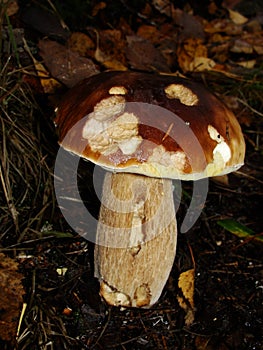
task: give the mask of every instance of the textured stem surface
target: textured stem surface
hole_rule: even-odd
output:
[[[152,178],[139,175],[120,173],[107,173],[103,185],[102,202],[97,232],[97,240],[95,250],[95,275],[100,281],[100,294],[109,304],[130,307],[149,307],[158,301],[172,267],[176,251],[177,230],[171,180]]]

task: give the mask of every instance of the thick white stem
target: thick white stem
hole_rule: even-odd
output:
[[[97,240],[95,250],[95,275],[100,281],[100,294],[110,305],[129,307],[149,307],[158,301],[167,280],[172,267],[176,251],[177,231],[171,180],[152,178],[139,175],[120,173],[107,173],[104,181],[100,214],[97,232]]]

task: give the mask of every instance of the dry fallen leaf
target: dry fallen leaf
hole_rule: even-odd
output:
[[[254,59],[250,60],[236,62],[238,63],[236,64],[247,69],[251,69],[255,67],[256,63],[256,60]]]
[[[77,52],[79,55],[84,57],[91,56],[95,49],[95,45],[88,35],[85,34],[80,32],[73,32],[68,40],[68,48],[74,52]]]
[[[172,12],[174,9],[174,7],[170,0],[152,0],[152,3],[155,8],[161,13],[164,14],[169,17],[172,17]]]
[[[176,54],[177,40],[178,32],[174,29],[174,25],[170,23],[164,23],[158,27],[151,25],[141,25],[138,29],[136,34],[140,37],[145,39],[149,41],[156,47],[157,47],[160,52],[165,59],[167,64],[172,70],[175,65],[176,67]]]
[[[253,46],[249,43],[241,38],[235,40],[233,45],[230,49],[231,52],[239,53],[252,54],[253,52]]]
[[[158,44],[160,43],[162,34],[161,34],[160,30],[158,30],[156,26],[151,25],[147,25],[143,24],[138,28],[137,35],[140,37],[150,41],[154,44]]]
[[[36,60],[34,60],[34,65],[35,69],[40,81],[40,83],[43,89],[43,92],[47,94],[52,94],[56,92],[61,86],[61,84],[55,79],[50,76],[50,74],[42,64]]]
[[[178,63],[183,72],[200,71],[200,70],[211,69],[215,65],[213,61],[207,57],[207,49],[203,42],[203,40],[199,38],[196,39],[192,38],[188,38],[178,47],[177,51]]]
[[[241,37],[236,39],[234,42],[233,46],[231,47],[231,51],[237,53],[242,53],[251,54],[254,52],[259,55],[263,55],[263,32],[261,31],[261,32],[256,34],[254,33],[246,33]]]
[[[170,72],[168,65],[164,57],[161,53],[151,42],[140,37],[135,35],[127,36],[128,46],[126,50],[126,56],[131,67],[134,69],[149,71]]]
[[[178,26],[179,30],[179,40],[182,41],[188,39],[204,39],[205,37],[203,25],[200,20],[196,17],[177,8],[174,12],[173,17],[174,23]]]
[[[24,39],[24,48],[31,58],[34,65],[35,71],[37,75],[38,79],[37,82],[35,77],[29,74],[30,75],[25,75],[24,80],[28,82],[31,87],[33,87],[35,92],[50,94],[52,94],[56,92],[61,86],[61,85],[56,79],[52,78],[50,74],[43,65],[43,64],[36,60],[34,56],[32,54],[28,45],[26,41]]]
[[[211,21],[206,23],[204,27],[204,31],[208,33],[225,33],[229,35],[238,35],[242,34],[243,30],[242,26],[238,25],[234,23],[229,19],[222,18],[224,19],[215,19]]]
[[[121,30],[103,30],[101,31],[95,31],[97,39],[97,46],[94,54],[94,58],[108,69],[115,70],[127,70],[127,64],[125,54],[126,41],[124,39]]]
[[[193,72],[200,72],[205,71],[212,70],[216,65],[215,61],[207,57],[194,57],[193,61],[191,62],[189,66],[189,70]]]
[[[104,2],[102,1],[96,4],[95,5],[92,10],[92,17],[93,17],[97,16],[99,12],[107,7],[107,4]]]
[[[220,34],[221,33],[215,33],[210,36],[208,45],[209,49],[209,57],[211,57],[218,62],[222,63],[226,62],[229,58],[229,49],[231,45],[231,39],[229,36]]]
[[[80,81],[93,75],[99,72],[94,63],[88,58],[79,56],[78,53],[72,51],[64,46],[60,44],[55,41],[49,40],[40,40],[39,43],[40,53],[48,70],[55,79],[69,87],[76,85]]]
[[[15,0],[3,0],[1,5],[3,6],[3,5],[7,6],[6,11],[7,16],[12,16],[17,13],[19,9],[18,2]]]
[[[187,326],[191,325],[193,323],[194,319],[194,285],[195,271],[194,269],[190,269],[180,274],[178,283],[179,291],[180,291],[177,296],[177,299],[181,308],[183,308],[186,313],[185,318],[185,322]]]
[[[228,9],[229,13],[229,16],[230,18],[235,24],[240,25],[245,24],[248,20],[248,19],[238,12],[236,11],[234,11],[230,9]]]
[[[0,337],[2,340],[14,343],[15,338],[17,329],[20,310],[23,300],[24,288],[23,290],[22,281],[23,275],[18,272],[18,264],[12,259],[0,253],[0,311]]]

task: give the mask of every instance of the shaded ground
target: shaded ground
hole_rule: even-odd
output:
[[[262,119],[263,104],[262,91],[262,55],[255,53],[247,58],[247,53],[230,53],[222,65],[230,62],[255,58],[256,62],[252,69],[241,69],[236,66],[226,74],[218,71],[184,72],[187,76],[202,81],[222,97],[234,97],[233,109],[239,119],[245,136],[247,147],[245,166],[236,173],[229,175],[228,183],[211,181],[205,207],[199,219],[189,232],[179,235],[177,254],[172,272],[159,303],[149,310],[141,310],[109,308],[98,296],[98,283],[93,277],[93,245],[75,234],[65,221],[57,205],[53,187],[53,168],[58,146],[52,119],[54,102],[58,97],[52,93],[44,93],[38,78],[24,72],[32,68],[32,58],[19,49],[20,41],[9,32],[9,38],[5,38],[1,69],[1,208],[0,251],[15,260],[19,265],[8,269],[9,261],[1,267],[0,274],[3,296],[0,300],[0,344],[2,349],[14,348],[14,338],[17,331],[17,322],[21,314],[21,284],[24,288],[23,300],[27,305],[22,317],[16,345],[18,349],[148,349],[223,350],[227,349],[250,350],[263,348],[262,328],[263,324],[262,294],[263,290],[262,261],[263,247],[261,238],[263,230]],[[149,14],[144,8],[145,2],[130,7],[124,0],[115,6],[107,6],[95,15],[95,5],[104,6],[97,2],[74,2],[74,17],[71,4],[58,2],[54,3],[71,30],[87,32],[87,24],[99,30],[128,27],[135,30],[142,24],[152,24]],[[46,19],[34,13],[30,19],[26,18],[33,4],[50,8],[46,1],[34,2],[20,2],[21,9],[12,16],[10,24],[2,14],[2,24],[4,28],[25,29],[27,41],[36,59],[41,59],[36,43],[46,35],[62,43],[64,34],[58,34],[58,27],[42,26]],[[185,326],[185,314],[177,302],[179,273],[195,267],[195,320],[191,326]],[[92,165],[86,162],[80,162],[78,177],[83,200],[94,216],[98,216],[99,204],[92,187]],[[254,231],[254,235],[241,238],[219,225],[218,220],[231,219]],[[210,21],[215,18],[224,19],[226,15],[218,1],[218,11],[213,15],[208,11],[195,9],[193,2],[181,1],[179,6],[185,11],[192,6],[198,15]],[[177,216],[179,227],[187,211],[193,183],[183,183],[183,194]],[[135,58],[129,58],[128,63],[114,52],[110,52],[112,64],[114,57],[129,68],[138,63]],[[170,16],[164,15],[154,6],[153,12],[155,21],[160,17],[165,24],[174,24]],[[184,70],[177,61],[166,60],[165,65],[171,72]],[[255,12],[247,8],[247,1],[242,1],[242,13],[252,19],[256,17]],[[106,60],[96,60],[90,55],[98,70],[108,69]],[[107,40],[103,41],[101,33],[101,49],[107,51]],[[17,39],[17,50],[9,43]],[[72,155],[65,155],[70,166]],[[9,295],[11,300],[17,300],[17,305],[9,302]],[[13,315],[11,322],[4,314]],[[117,21],[123,12],[122,22]],[[260,9],[255,1],[255,11]],[[39,19],[32,24],[32,19]],[[17,275],[17,267],[21,275]]]

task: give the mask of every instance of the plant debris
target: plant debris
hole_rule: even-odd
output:
[[[0,288],[1,292],[0,297],[0,308],[1,312],[0,317],[0,338],[15,345],[16,334],[18,323],[19,316],[23,300],[24,290],[22,283],[23,275],[18,272],[18,263],[12,259],[6,256],[2,253],[0,253]]]

